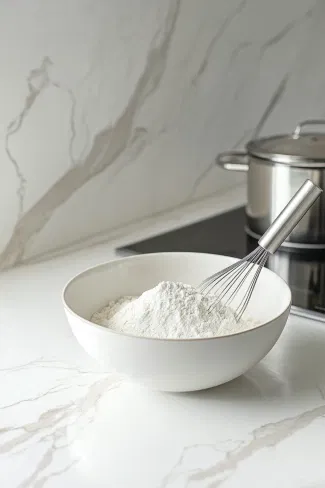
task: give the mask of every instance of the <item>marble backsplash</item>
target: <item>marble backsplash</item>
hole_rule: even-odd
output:
[[[214,167],[214,158],[219,151],[243,146],[246,140],[257,135],[290,130],[302,119],[325,116],[325,28],[325,2],[321,0],[168,0],[79,0],[59,1],[39,0],[21,1],[3,0],[0,5],[0,157],[0,200],[1,204],[0,267],[4,268],[63,249],[76,243],[87,243],[95,236],[108,236],[112,230],[143,218],[198,201],[210,195],[227,193],[244,184],[244,175],[227,173]]]

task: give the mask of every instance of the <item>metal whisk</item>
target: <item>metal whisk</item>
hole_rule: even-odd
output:
[[[224,307],[229,306],[234,310],[236,319],[239,322],[248,305],[262,269],[266,263],[269,256],[276,251],[323,191],[311,181],[307,179],[305,182],[274,221],[258,242],[258,247],[247,256],[228,267],[212,275],[202,282],[198,289],[203,293],[210,293],[213,289],[217,297],[214,305]],[[235,300],[237,303],[234,307]]]

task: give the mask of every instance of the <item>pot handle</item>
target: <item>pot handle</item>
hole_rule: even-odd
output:
[[[325,127],[325,119],[309,119],[311,120],[306,120],[299,123],[296,127],[292,134],[293,138],[298,138],[301,134],[302,128],[309,125],[324,125]]]
[[[234,171],[247,172],[249,168],[248,159],[248,154],[243,151],[228,151],[230,152],[225,152],[218,155],[216,159],[216,164],[226,170]]]

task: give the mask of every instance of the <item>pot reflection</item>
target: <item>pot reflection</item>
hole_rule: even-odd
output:
[[[293,305],[304,308],[325,313],[325,251],[302,251],[304,252],[285,249],[281,249],[269,257],[266,267],[275,272],[289,284],[292,292],[292,301]],[[251,252],[258,245],[256,240],[247,235],[247,253]]]

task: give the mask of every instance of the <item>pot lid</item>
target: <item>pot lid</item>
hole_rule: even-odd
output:
[[[247,145],[247,149],[250,154],[258,158],[272,162],[292,165],[297,167],[316,168],[325,167],[325,133],[315,132],[310,132],[302,133],[302,127],[309,125],[323,125],[325,130],[325,120],[310,120],[299,123],[292,134],[286,135],[279,135],[257,139],[249,142]]]

